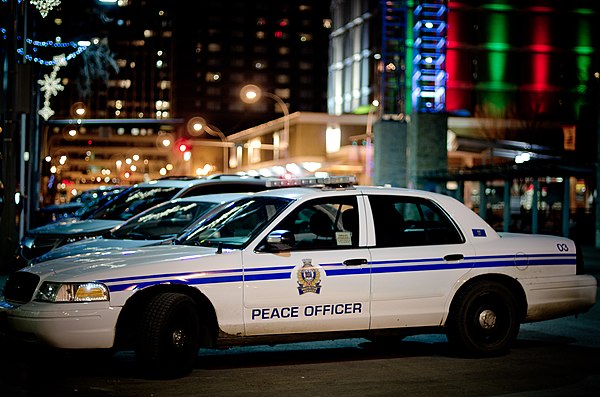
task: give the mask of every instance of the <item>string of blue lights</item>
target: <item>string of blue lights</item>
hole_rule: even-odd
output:
[[[53,66],[57,64],[57,59],[46,60],[34,54],[41,48],[53,48],[58,49],[73,48],[76,50],[65,56],[65,61],[70,61],[87,49],[88,45],[84,45],[73,41],[65,42],[58,42],[50,40],[46,41],[40,41],[27,38],[25,41],[28,44],[33,46],[31,49],[34,55],[25,54],[23,48],[18,48],[17,53],[22,56],[24,56],[27,61],[32,61],[44,66]],[[7,31],[6,29],[0,27],[0,32],[4,40],[7,39],[6,35]]]

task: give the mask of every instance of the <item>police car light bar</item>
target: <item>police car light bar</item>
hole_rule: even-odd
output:
[[[266,182],[266,186],[270,188],[281,187],[289,187],[312,186],[321,185],[327,187],[346,187],[356,183],[356,177],[352,176],[333,176],[331,177],[310,177],[302,178],[280,179],[271,179]]]

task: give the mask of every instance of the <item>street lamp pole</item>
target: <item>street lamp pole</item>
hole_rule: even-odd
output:
[[[193,135],[197,135],[204,131],[213,136],[218,137],[222,141],[223,147],[223,173],[227,174],[229,171],[228,161],[229,163],[228,154],[229,142],[227,138],[222,131],[217,128],[213,126],[212,127],[201,117],[193,117],[188,123],[188,131]]]
[[[276,101],[281,108],[284,114],[284,128],[281,147],[283,152],[283,157],[288,158],[289,138],[289,109],[286,103],[278,96],[272,93],[265,92],[259,87],[255,85],[245,85],[240,92],[240,96],[243,102],[251,104],[256,103],[263,95]]]

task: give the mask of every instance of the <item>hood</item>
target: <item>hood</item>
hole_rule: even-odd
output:
[[[109,251],[142,247],[161,244],[165,240],[134,240],[108,239],[99,238],[95,239],[87,239],[68,244],[54,249],[39,257],[34,259],[31,263],[36,264],[50,260],[76,255],[83,256],[102,255]]]
[[[28,232],[29,235],[74,235],[97,234],[101,232],[108,231],[117,226],[123,223],[123,221],[91,219],[89,220],[81,220],[79,221],[75,220],[63,221],[46,225],[33,229]]]
[[[233,261],[229,255],[236,253],[238,256],[240,251],[223,250],[223,254],[216,254],[216,248],[211,248],[192,246],[159,245],[150,247],[114,250],[102,252],[92,255],[77,255],[51,260],[31,266],[21,270],[39,275],[43,279],[48,279],[54,281],[87,281],[113,279],[123,277],[166,274],[167,273],[178,273],[187,271],[198,270],[199,265],[207,263],[203,258],[208,257],[220,257],[215,262],[239,263],[239,258]]]

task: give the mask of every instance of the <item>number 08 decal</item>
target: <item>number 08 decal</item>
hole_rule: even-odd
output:
[[[557,245],[558,251],[562,252],[566,252],[569,251],[568,245],[563,243],[558,243]]]

